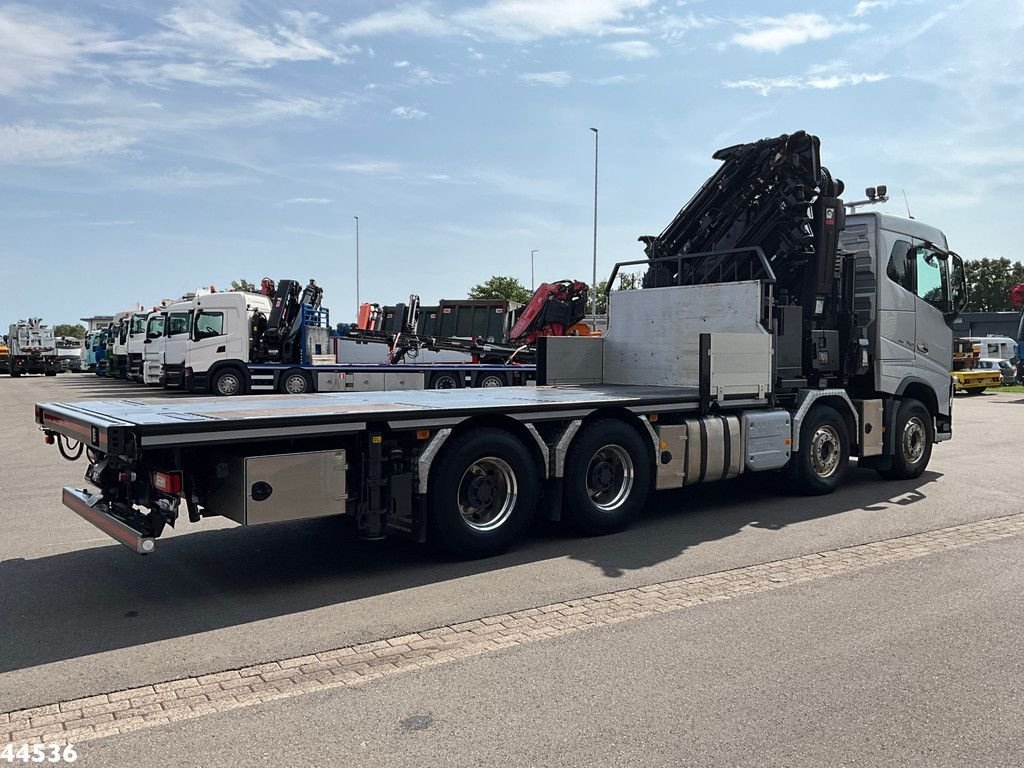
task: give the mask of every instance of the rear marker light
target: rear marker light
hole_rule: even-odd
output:
[[[152,472],[152,483],[154,488],[164,493],[171,495],[177,495],[181,493],[182,487],[182,477],[180,472],[172,472],[168,473],[162,472]]]

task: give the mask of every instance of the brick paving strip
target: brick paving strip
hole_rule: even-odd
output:
[[[567,601],[309,655],[134,688],[0,714],[0,744],[75,743],[335,687],[350,687],[376,679],[584,630],[836,576],[991,541],[1024,534],[1024,514],[1017,514],[891,539]]]

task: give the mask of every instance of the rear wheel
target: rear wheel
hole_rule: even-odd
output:
[[[833,407],[821,405],[812,408],[804,419],[800,433],[800,450],[791,458],[790,475],[798,491],[806,495],[820,495],[830,493],[836,489],[841,482],[849,463],[850,444],[847,426],[842,416]]]
[[[575,527],[588,535],[602,535],[623,530],[638,516],[648,496],[651,482],[651,463],[649,459],[649,447],[629,425],[617,420],[605,420],[592,423],[574,440],[566,457],[565,470],[564,498],[567,515]]]
[[[917,400],[909,398],[902,400],[897,411],[892,438],[894,444],[891,468],[880,471],[880,475],[887,479],[901,480],[917,478],[923,473],[929,463],[934,439],[934,427],[932,417],[924,404]]]
[[[282,393],[289,394],[302,394],[310,392],[312,388],[310,379],[304,371],[295,369],[286,371],[281,380],[280,386]]]
[[[504,551],[520,537],[531,519],[539,490],[538,472],[532,457],[525,445],[511,434],[498,429],[480,429],[456,438],[436,460],[430,481],[428,507],[430,524],[436,542],[452,555],[468,559],[490,556]]]
[[[232,396],[244,394],[245,386],[245,382],[243,374],[237,368],[223,368],[214,374],[211,384],[211,389],[213,393],[219,396]]]
[[[986,389],[985,387],[976,387],[974,388],[970,388],[965,390],[965,394],[972,396],[979,395],[983,393]]]

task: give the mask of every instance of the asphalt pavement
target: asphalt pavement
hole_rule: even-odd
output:
[[[623,764],[1020,764],[1020,540],[1010,539],[810,584],[510,649],[344,690],[318,692],[82,744],[82,764],[172,764],[367,764]],[[328,520],[247,530],[209,520],[174,532],[145,559],[112,542],[60,505],[60,486],[79,483],[84,465],[64,462],[31,422],[33,402],[152,397],[161,392],[67,373],[54,379],[0,377],[0,396],[9,426],[0,436],[0,594],[7,622],[0,639],[0,712],[286,658],[577,598],[913,534],[1019,512],[1019,443],[1024,421],[1024,395],[996,394],[956,399],[954,440],[936,447],[928,473],[915,482],[883,482],[871,471],[852,469],[844,489],[825,498],[792,497],[774,478],[756,477],[654,496],[643,522],[621,535],[595,539],[576,539],[554,525],[538,522],[527,541],[505,556],[471,563],[448,562],[411,543],[361,543],[342,521]]]

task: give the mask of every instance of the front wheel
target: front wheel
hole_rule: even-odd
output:
[[[433,535],[437,543],[455,557],[470,559],[492,556],[506,550],[522,535],[533,514],[539,490],[538,470],[527,447],[514,436],[500,429],[479,429],[455,438],[435,461],[428,493],[428,514]]]
[[[791,459],[790,474],[797,491],[806,495],[821,495],[830,493],[836,489],[841,482],[848,466],[850,454],[850,442],[846,421],[833,407],[821,405],[812,408],[804,419],[800,432],[800,449]]]
[[[223,368],[214,375],[211,388],[214,394],[221,396],[232,396],[244,394],[245,385],[244,378],[240,371],[234,368]]]
[[[643,507],[649,493],[651,482],[650,448],[629,424],[615,420],[602,420],[590,425],[574,440],[566,457],[565,470],[564,498],[567,515],[577,529],[588,535],[602,535],[622,530],[635,520]]]
[[[889,469],[881,470],[880,474],[886,479],[903,480],[917,478],[923,473],[929,463],[934,441],[934,427],[932,417],[924,404],[917,400],[909,398],[901,401],[897,411],[892,439],[894,444],[893,449],[892,465]]]

